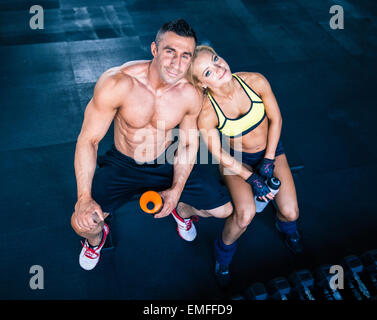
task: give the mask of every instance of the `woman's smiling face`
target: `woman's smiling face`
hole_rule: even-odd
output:
[[[229,66],[224,59],[219,56],[218,55],[207,50],[202,50],[197,54],[193,63],[193,73],[199,81],[199,85],[203,87],[215,88],[220,87],[224,84],[228,82],[232,79],[232,75]]]

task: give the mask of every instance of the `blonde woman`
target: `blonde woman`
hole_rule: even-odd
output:
[[[216,275],[221,285],[228,285],[230,279],[229,266],[236,249],[237,240],[247,228],[255,214],[255,206],[254,195],[265,201],[274,198],[264,181],[275,175],[281,182],[281,187],[275,198],[278,207],[276,225],[286,244],[296,255],[302,252],[301,238],[296,224],[299,214],[295,185],[280,138],[282,123],[282,119],[278,104],[268,82],[264,76],[258,73],[248,72],[241,72],[232,74],[227,62],[215,52],[213,48],[206,46],[197,46],[189,73],[192,83],[204,90],[205,96],[203,107],[198,119],[198,126],[202,136],[213,156],[219,160],[223,178],[230,192],[234,206],[234,213],[226,220],[222,234],[215,242]],[[221,143],[221,137],[225,137],[231,151],[227,153]],[[227,175],[224,170],[232,172]]]

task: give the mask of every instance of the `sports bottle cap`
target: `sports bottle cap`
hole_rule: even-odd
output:
[[[153,191],[148,191],[144,193],[143,193],[141,197],[140,196],[139,204],[142,210],[147,213],[151,214],[155,214],[159,212],[162,208],[163,204],[163,200],[159,194],[157,192]]]
[[[274,177],[273,177],[268,180],[267,185],[268,185],[270,189],[275,190],[279,189],[279,188],[281,184],[280,180],[278,178]]]

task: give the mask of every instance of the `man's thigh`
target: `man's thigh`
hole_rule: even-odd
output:
[[[225,205],[230,205],[231,198],[228,189],[222,181],[216,169],[207,165],[195,164],[193,169],[186,183],[180,199],[180,201],[190,205],[199,210],[216,210],[213,212],[221,211]]]
[[[145,165],[127,165],[120,167],[108,164],[97,167],[94,176],[92,186],[92,197],[101,207],[104,212],[112,213],[135,196],[137,196],[148,190],[160,191],[171,187],[172,179],[173,169],[166,165],[151,166]]]

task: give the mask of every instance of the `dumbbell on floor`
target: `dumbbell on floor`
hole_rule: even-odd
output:
[[[346,278],[351,291],[354,297],[358,300],[363,300],[363,298],[370,299],[370,294],[367,288],[360,278],[360,274],[362,273],[364,269],[363,265],[361,261],[358,257],[353,255],[349,255],[342,260],[342,264],[345,269],[345,278]]]
[[[292,273],[289,277],[289,280],[292,285],[292,289],[296,294],[300,300],[316,300],[312,294],[310,290],[313,287],[314,283],[314,279],[310,271],[306,269],[304,269]]]
[[[315,270],[315,276],[316,282],[315,280],[316,285],[319,289],[319,291],[323,294],[325,299],[328,300],[343,300],[343,298],[339,291],[334,288],[330,285],[330,282],[334,274],[330,273],[331,265],[323,265],[321,266]]]
[[[277,300],[288,300],[289,295],[291,292],[291,287],[289,283],[286,278],[282,277],[277,277],[268,282],[267,287],[267,288],[272,299]]]
[[[253,284],[245,291],[245,295],[247,299],[252,300],[268,300],[268,294],[265,287],[263,283],[258,282]]]
[[[370,250],[361,255],[361,259],[365,267],[365,269],[371,282],[371,284],[377,296],[377,250]]]

